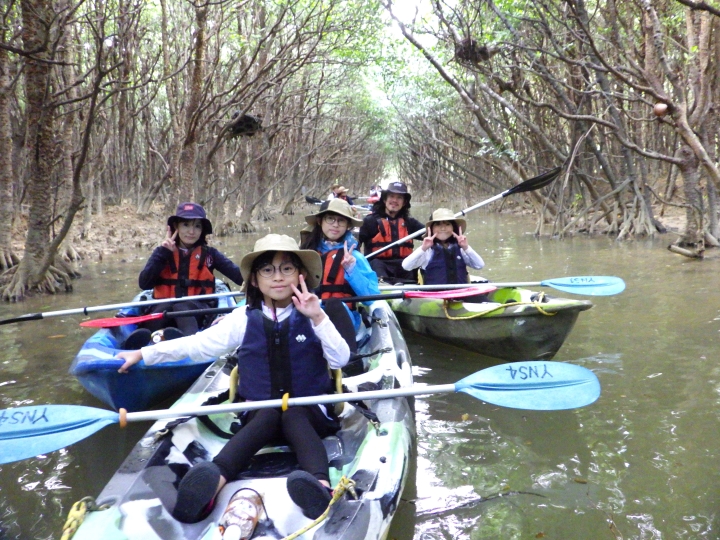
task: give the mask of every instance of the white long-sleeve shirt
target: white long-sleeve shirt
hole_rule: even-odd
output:
[[[194,335],[158,343],[141,349],[142,356],[146,365],[150,365],[177,360],[188,357],[195,361],[204,361],[233,351],[242,344],[247,326],[246,306],[241,306],[229,314],[216,324]],[[327,316],[316,326],[311,322],[314,332],[321,342],[323,354],[331,369],[341,368],[348,362],[350,354],[349,347]],[[288,318],[294,308],[293,304],[285,308],[276,308],[276,315],[279,322]],[[262,303],[263,314],[273,320],[273,311]]]
[[[432,248],[423,252],[422,247],[418,247],[407,257],[402,261],[402,267],[407,271],[417,268],[427,269],[426,268],[432,259],[434,252]],[[484,262],[480,255],[474,251],[469,245],[467,251],[461,248],[460,252],[464,262],[468,266],[475,269],[482,269],[484,266]]]

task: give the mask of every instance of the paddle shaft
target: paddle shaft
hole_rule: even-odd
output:
[[[234,311],[238,307],[222,307],[218,308],[206,308],[171,312],[166,311],[137,316],[127,317],[113,317],[102,319],[95,319],[81,322],[80,326],[84,327],[99,328],[108,328],[142,323],[150,321],[168,318],[190,317],[195,316],[225,314]],[[366,302],[378,300],[385,300],[399,298],[403,298],[409,293],[405,292],[400,292],[396,294],[382,294],[361,296],[342,298],[341,301],[346,302]]]
[[[502,283],[490,282],[488,283],[475,283],[453,284],[423,285],[393,285],[379,286],[379,290],[429,290],[427,291],[439,290],[462,289],[476,286],[479,287],[491,285],[497,288],[529,287],[536,286],[541,286],[543,282],[518,282]]]
[[[237,412],[260,409],[385,399],[458,392],[465,393],[478,400],[495,405],[528,410],[560,410],[581,407],[594,402],[600,395],[600,384],[594,373],[583,367],[562,362],[540,361],[525,361],[489,367],[455,383],[433,386],[416,385],[403,388],[269,400],[207,406],[187,405],[164,410],[127,413],[123,408],[117,413],[107,410],[75,405],[32,405],[0,410],[0,465],[50,452],[68,446],[86,438],[107,425],[119,423],[122,428],[129,421],[149,421],[170,418]],[[384,354],[394,355],[392,350]]]
[[[192,316],[229,313],[238,308],[236,307],[225,307],[223,308],[210,308],[193,310],[189,310],[173,312],[164,312],[161,314],[165,317],[172,318]],[[338,298],[343,302],[353,303],[356,302],[364,302],[401,298],[405,296],[405,291],[393,294],[385,294],[358,296],[352,297]]]
[[[40,313],[28,314],[13,318],[0,320],[0,325],[33,320],[39,320],[52,317],[79,314],[87,315],[94,312],[115,310],[132,307],[139,307],[190,300],[202,300],[220,298],[232,296],[244,296],[243,292],[234,291],[226,292],[177,298],[157,299],[142,301],[86,307]]]
[[[453,218],[458,218],[464,216],[469,212],[508,196],[512,194],[533,191],[541,188],[553,181],[562,169],[559,167],[548,172],[525,181],[486,200],[465,209],[455,214]],[[385,246],[367,255],[366,258],[370,259],[387,250],[395,246],[422,235],[426,232],[424,228],[417,231]]]
[[[393,398],[423,395],[452,393],[456,392],[456,384],[447,384],[431,386],[416,386],[404,388],[337,394],[291,398],[287,400],[287,407],[338,403],[342,402]],[[128,422],[135,421],[145,421],[179,417],[218,414],[270,408],[280,408],[284,404],[282,399],[204,406],[197,408],[179,408],[151,411],[132,412],[125,415]]]
[[[594,296],[605,296],[618,294],[625,289],[625,282],[620,278],[613,276],[576,276],[574,277],[557,278],[534,282],[492,283],[444,284],[435,285],[381,286],[380,290],[404,290],[409,292],[413,290],[428,290],[428,291],[458,288],[468,288],[486,286],[493,286],[497,288],[524,287],[540,286],[549,287],[567,293]]]

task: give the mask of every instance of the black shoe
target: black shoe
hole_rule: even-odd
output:
[[[151,339],[151,330],[144,328],[138,328],[130,334],[122,345],[121,348],[125,350],[137,350],[149,344]]]
[[[186,334],[177,328],[173,327],[168,327],[163,330],[164,341],[185,337]]]
[[[203,462],[192,467],[179,483],[177,501],[172,513],[173,517],[177,520],[184,523],[196,523],[206,518],[212,511],[214,507],[217,488],[221,476],[220,469],[212,462]]]
[[[300,470],[292,472],[288,477],[287,482],[287,489],[291,499],[294,503],[302,509],[304,515],[310,519],[316,519],[325,512],[331,499],[331,490],[322,484],[316,477],[305,471]]]

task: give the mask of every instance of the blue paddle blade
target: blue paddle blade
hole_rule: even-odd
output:
[[[586,406],[597,400],[600,394],[600,383],[593,372],[583,367],[561,362],[541,361],[526,361],[498,365],[479,371],[455,383],[456,391],[463,392],[483,401],[504,407],[531,410],[562,410]]]
[[[72,405],[40,405],[13,408],[0,411],[0,465],[25,459],[60,449],[86,438],[107,425],[118,422],[119,414],[112,411]]]
[[[578,294],[596,296],[602,296],[620,294],[625,288],[625,282],[620,278],[613,276],[580,276],[576,277],[559,278],[546,280],[541,282],[541,286],[548,286],[558,290],[574,294]]]

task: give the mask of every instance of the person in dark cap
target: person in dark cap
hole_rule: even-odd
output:
[[[196,203],[185,202],[179,204],[175,214],[168,218],[166,236],[161,245],[154,250],[139,276],[139,286],[143,289],[152,289],[154,299],[190,297],[198,295],[215,293],[215,277],[213,271],[217,270],[241,287],[243,280],[239,267],[214,247],[208,246],[206,238],[212,231],[212,224],[207,218],[204,208]],[[127,338],[122,349],[138,349],[151,341],[154,332],[165,330],[159,339],[170,339],[196,333],[203,326],[204,316],[168,318],[145,322]],[[189,298],[185,301],[158,304],[151,307],[147,313],[158,313],[215,307],[215,300],[200,301]]]
[[[367,256],[380,249],[425,227],[420,221],[410,216],[411,196],[405,183],[397,181],[390,183],[382,193],[380,200],[373,204],[371,213],[364,218],[359,234],[359,244],[364,246],[364,254]],[[402,266],[402,260],[413,252],[413,239],[408,240],[380,253],[376,256],[369,258],[371,267],[375,271],[379,278],[392,283],[397,283],[416,282],[416,271],[405,270]]]

